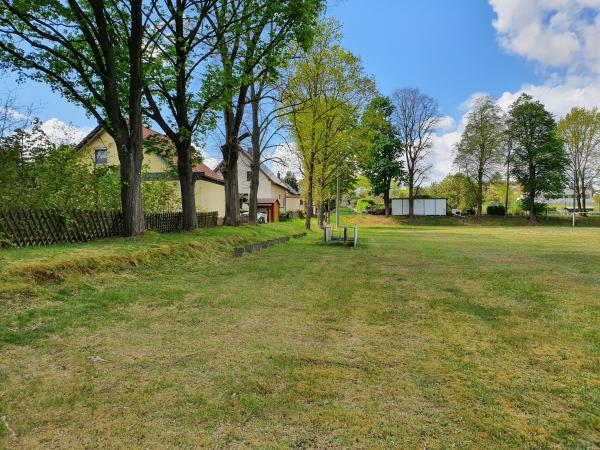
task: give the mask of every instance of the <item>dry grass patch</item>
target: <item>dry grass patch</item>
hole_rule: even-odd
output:
[[[83,275],[74,272],[59,283],[31,284],[29,297],[11,299],[0,315],[0,386],[0,414],[11,428],[0,422],[0,443],[14,448],[258,448],[593,448],[600,445],[600,326],[600,283],[590,266],[600,261],[600,247],[588,244],[600,237],[594,229],[384,226],[362,227],[359,249],[316,245],[319,233],[234,260],[229,252],[237,236],[215,237],[215,251],[209,259],[199,256],[202,252],[153,259],[147,264]],[[198,243],[173,243],[211,247],[211,240],[197,235]]]

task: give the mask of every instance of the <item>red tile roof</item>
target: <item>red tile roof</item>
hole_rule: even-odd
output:
[[[203,173],[204,177],[212,179],[218,181],[223,181],[223,177],[218,173],[211,169],[203,163],[199,163],[194,166],[193,171],[195,173]],[[178,159],[176,155],[172,159],[174,167],[177,167],[177,161]]]
[[[166,138],[166,136],[164,136],[157,132],[153,130],[148,128],[142,127],[142,139],[145,139],[150,136],[155,135],[160,135]]]

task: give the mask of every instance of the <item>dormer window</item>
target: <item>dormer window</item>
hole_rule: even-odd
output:
[[[96,149],[95,152],[95,165],[98,166],[102,166],[107,164],[108,162],[108,155],[107,150],[108,149],[105,148],[101,149]]]

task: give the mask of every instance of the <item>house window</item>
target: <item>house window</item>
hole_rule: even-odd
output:
[[[95,152],[95,165],[97,166],[106,165],[108,161],[108,158],[107,149],[96,149]]]
[[[251,171],[247,171],[246,175],[246,179],[247,181],[251,181],[252,177],[252,173]]]
[[[303,204],[303,200],[301,199],[299,203],[302,207]]]

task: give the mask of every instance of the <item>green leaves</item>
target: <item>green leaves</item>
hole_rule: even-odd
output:
[[[396,136],[390,119],[395,109],[388,97],[378,96],[371,101],[362,116],[361,129],[364,148],[360,150],[360,166],[364,174],[370,181],[373,194],[377,195],[386,193],[390,189],[392,182],[399,182],[405,174],[401,160],[402,146]]]
[[[291,64],[290,70],[282,96],[290,113],[287,117],[290,130],[295,142],[305,176],[315,181],[315,198],[320,202],[324,202],[331,198],[335,188],[335,182],[338,175],[347,189],[353,180],[358,152],[362,142],[359,126],[359,119],[363,109],[376,92],[374,84],[364,73],[360,59],[340,46],[341,37],[338,24],[332,20],[326,20],[319,24],[315,32],[314,44],[310,51]]]
[[[556,124],[552,116],[539,101],[534,101],[530,96],[523,93],[515,102],[510,109],[508,121],[508,131],[513,147],[513,162],[512,173],[522,186],[532,205],[536,197],[540,195],[551,197],[559,194],[564,190],[567,180],[565,173],[568,161],[562,142],[556,135]]]

